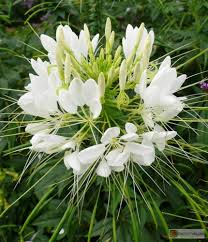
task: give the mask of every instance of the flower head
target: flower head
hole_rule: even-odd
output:
[[[182,75],[177,77],[176,69],[171,67],[171,61],[169,56],[164,59],[164,60],[161,64],[158,71],[147,87],[147,73],[146,69],[143,73],[139,84],[136,85],[135,90],[136,93],[140,94],[141,97],[144,103],[144,107],[142,113],[143,118],[146,125],[153,128],[154,124],[154,121],[166,122],[175,117],[183,110],[184,105],[183,103],[184,97],[177,97],[173,94],[178,91],[186,79],[186,75]]]
[[[167,130],[160,125],[178,115],[184,108],[183,98],[175,95],[186,79],[186,75],[177,76],[176,68],[171,67],[170,57],[166,57],[156,72],[152,72],[150,58],[154,41],[154,35],[153,31],[148,32],[142,23],[139,28],[128,25],[122,42],[124,57],[122,53],[122,47],[118,46],[115,51],[113,47],[115,35],[111,25],[110,18],[106,21],[105,36],[105,47],[98,48],[99,33],[91,38],[87,25],[85,25],[78,35],[67,25],[58,27],[56,33],[56,40],[44,34],[40,36],[41,42],[47,53],[49,61],[43,61],[39,58],[30,62],[36,74],[30,74],[30,82],[26,88],[27,92],[19,99],[18,103],[25,115],[38,116],[38,120],[27,124],[25,131],[32,135],[30,148],[36,152],[43,152],[49,155],[58,153],[63,155],[64,164],[68,170],[72,169],[74,175],[82,177],[86,174],[96,174],[102,177],[108,177],[119,172],[128,171],[130,165],[149,166],[156,160],[156,149],[164,152],[167,142],[176,136],[176,132]]]

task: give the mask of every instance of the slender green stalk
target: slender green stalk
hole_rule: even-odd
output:
[[[45,203],[44,203],[46,199],[47,199],[54,189],[54,187],[51,188],[47,191],[49,192],[46,192],[44,196],[43,196],[35,207],[27,218],[22,227],[20,231],[20,234],[22,234],[26,227],[32,220],[43,207],[43,202],[45,206],[47,204]]]
[[[59,223],[57,226],[50,239],[49,242],[53,242],[56,241],[57,238],[61,229],[63,228],[63,226],[67,219],[68,219],[68,226],[72,220],[75,209],[76,208],[71,207],[73,206],[68,206],[68,207]]]
[[[97,212],[97,206],[99,198],[101,187],[100,185],[99,191],[97,195],[96,203],[95,204],[91,218],[90,225],[87,238],[87,242],[90,242],[91,240],[91,236],[93,228],[93,227],[95,220],[96,210]]]

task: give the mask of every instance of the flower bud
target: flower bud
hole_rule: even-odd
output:
[[[105,28],[105,35],[106,41],[108,41],[110,37],[112,28],[111,26],[111,22],[110,18],[107,18]]]
[[[89,44],[90,41],[90,33],[88,28],[86,24],[84,24],[84,31],[86,39]]]
[[[66,84],[70,83],[71,77],[71,60],[69,55],[67,53],[66,56],[64,64],[64,76],[65,82]]]
[[[114,75],[114,71],[113,67],[111,67],[108,72],[107,86],[110,86],[112,82]]]
[[[142,23],[139,28],[137,37],[134,48],[133,48],[132,52],[127,61],[127,65],[129,66],[132,62],[134,58],[135,54],[136,54],[138,49],[143,35],[144,29],[144,23]]]
[[[120,44],[116,50],[114,57],[115,62],[121,55],[122,46],[121,48]]]
[[[64,42],[64,38],[63,27],[62,25],[59,25],[56,31],[56,38],[57,42],[62,42],[63,43]]]
[[[64,80],[64,76],[63,63],[63,51],[62,47],[58,44],[56,50],[56,60],[58,69],[59,77],[61,80]]]
[[[100,95],[100,97],[104,97],[105,91],[105,77],[102,71],[99,75],[98,79],[98,83]]]
[[[143,73],[143,66],[141,62],[138,62],[135,66],[133,72],[133,79],[135,83],[139,83],[140,78],[141,76],[142,71]]]
[[[125,88],[126,81],[127,77],[127,69],[126,60],[122,60],[124,61],[121,63],[119,74],[119,81],[120,91],[124,90]]]
[[[109,39],[109,44],[110,50],[111,50],[114,43],[115,33],[113,30],[112,32]]]

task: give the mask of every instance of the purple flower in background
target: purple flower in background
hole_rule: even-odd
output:
[[[204,81],[200,83],[200,88],[205,91],[208,91],[208,82]]]
[[[30,8],[33,6],[36,0],[24,0],[23,5],[29,9]]]

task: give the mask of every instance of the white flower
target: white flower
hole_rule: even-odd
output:
[[[64,163],[67,169],[72,168],[75,175],[81,175],[86,172],[89,167],[96,162],[98,163],[96,170],[97,175],[104,177],[108,177],[112,171],[119,172],[124,171],[125,165],[130,159],[137,164],[147,166],[151,165],[155,158],[155,150],[152,141],[147,140],[149,137],[147,132],[142,144],[135,143],[131,141],[138,141],[138,136],[136,133],[137,129],[135,125],[131,123],[126,123],[125,128],[127,133],[119,138],[120,130],[118,127],[112,127],[107,129],[101,138],[101,144],[94,145],[87,148],[79,152],[78,151],[72,152],[65,152]],[[110,148],[116,146],[116,147],[112,149]],[[168,133],[169,136],[172,135]]]
[[[31,82],[26,88],[30,91],[20,97],[18,101],[18,105],[23,109],[26,114],[28,114],[41,117],[48,117],[52,114],[54,114],[58,112],[57,100],[56,91],[56,86],[59,85],[58,82],[59,81],[58,76],[54,77],[55,73],[51,73],[51,75],[48,75],[48,71],[47,70],[49,63],[44,61],[44,63],[41,59],[37,59],[37,61],[31,59],[31,63],[33,68],[37,74],[37,75],[30,74],[30,78]],[[55,78],[56,82],[54,80]]]
[[[77,60],[80,61],[81,56],[87,57],[88,55],[89,47],[87,39],[85,34],[83,30],[82,29],[78,37],[71,29],[68,25],[63,26],[61,24],[57,29],[56,36],[61,29],[63,32],[64,39],[62,40],[66,46],[68,48],[72,51]],[[42,45],[48,52],[48,56],[51,62],[52,63],[56,63],[55,58],[56,60],[56,55],[57,43],[54,39],[46,35],[42,34],[40,37]],[[93,38],[91,42],[93,50],[94,51],[96,50],[98,43],[99,38],[99,34],[96,34]],[[56,40],[58,40],[58,36],[57,35]]]
[[[101,138],[101,142],[106,145],[110,143],[113,139],[118,137],[120,133],[120,128],[116,127],[110,127],[112,128],[108,128],[104,133]]]
[[[111,173],[112,171],[119,172],[120,172],[124,170],[124,166],[127,162],[129,158],[129,153],[124,151],[124,147],[120,148],[116,148],[112,150],[103,157],[96,170],[97,175],[104,177],[108,177]]]
[[[80,151],[78,156],[81,163],[85,165],[90,164],[97,160],[98,158],[102,156],[105,151],[105,145],[103,144],[96,144],[98,145],[94,145],[87,148],[81,151]]]
[[[59,94],[59,102],[62,108],[66,110],[68,112],[72,114],[76,114],[78,111],[78,107],[83,107],[81,106],[87,105],[89,108],[93,116],[93,118],[97,118],[100,114],[102,107],[100,100],[100,93],[98,84],[92,79],[88,79],[87,81],[83,83],[80,79],[76,78],[74,78],[71,82],[69,86],[68,90],[61,90]]]
[[[37,133],[50,133],[51,129],[51,124],[47,122],[41,122],[37,123],[31,123],[26,126],[25,130],[26,132],[31,134],[33,135]]]
[[[84,173],[88,168],[88,166],[83,166],[85,165],[81,164],[80,160],[78,158],[78,151],[76,151],[72,153],[70,152],[65,152],[64,159],[64,163],[67,169],[73,168],[71,169],[73,169],[73,173],[76,175],[80,175]]]
[[[140,28],[137,27],[133,28],[129,23],[126,29],[126,36],[122,41],[123,49],[125,57],[126,58],[130,57],[135,47],[138,46],[136,52],[136,56],[141,55],[142,55],[143,52],[146,46],[148,39],[150,40],[149,49],[149,51],[147,52],[151,53],[152,47],[154,40],[154,33],[153,31],[147,32],[146,28],[144,28],[143,23],[140,27]]]
[[[178,91],[186,79],[186,75],[182,75],[177,78],[177,73],[175,68],[171,68],[171,61],[168,55],[162,63],[157,73],[152,80],[149,86],[147,88],[147,78],[146,71],[143,72],[140,82],[135,88],[135,92],[139,93],[144,103],[144,108],[142,114],[145,124],[150,127],[154,126],[153,120],[158,121],[166,122],[178,115],[183,109],[184,105],[182,101],[185,98],[177,97],[173,94]]]
[[[166,142],[171,139],[175,137],[177,134],[177,132],[173,131],[165,131],[161,126],[157,125],[155,125],[154,130],[149,132],[144,133],[143,135],[143,139],[142,144],[151,145],[152,143],[156,144],[157,148],[161,151],[163,151],[165,148]]]
[[[56,62],[56,49],[57,45],[56,41],[52,38],[44,34],[43,33],[40,37],[41,43],[44,48],[48,53],[48,57],[51,63],[51,64],[55,64]]]
[[[155,158],[155,151],[153,146],[143,145],[145,144],[140,144],[133,142],[128,142],[125,147],[125,152],[128,152],[130,155],[130,159],[134,162],[140,165],[145,166],[149,166],[154,162]]]
[[[103,177],[109,177],[111,173],[111,169],[109,165],[107,163],[105,159],[103,158],[99,164],[96,170],[97,175]]]
[[[75,145],[75,143],[65,137],[57,135],[52,134],[38,133],[34,135],[30,141],[32,145],[31,148],[31,150],[38,152],[43,152],[47,154],[52,154],[69,148],[74,149]]]
[[[124,168],[124,163],[125,165],[129,158],[129,153],[124,151],[124,150],[123,146],[122,148],[117,148],[110,151],[106,156],[107,163],[111,168],[113,170],[119,172],[123,170]]]
[[[129,157],[129,155],[125,152],[123,152],[124,148],[124,147],[120,146],[123,148],[116,148],[112,150],[103,157],[96,170],[97,175],[104,177],[108,177],[111,173],[111,171],[115,171],[119,172],[123,170],[124,169],[124,165],[127,161]],[[107,149],[107,145],[111,144],[115,143],[114,142],[118,137],[120,133],[120,128],[116,127],[110,127],[112,128],[108,128],[102,136],[101,138],[101,142],[106,145],[106,149]]]
[[[137,130],[136,126],[134,124],[127,122],[125,125],[125,129],[127,133],[120,137],[121,140],[130,141],[137,141],[138,139],[138,135],[136,134]]]
[[[73,169],[73,173],[77,175],[80,175],[87,171],[88,168],[101,157],[105,151],[105,145],[101,144],[97,144],[99,145],[94,145],[85,149],[81,151],[80,152],[76,151],[72,153],[68,152],[65,153],[64,159],[64,163],[67,168],[67,169],[72,168]]]

